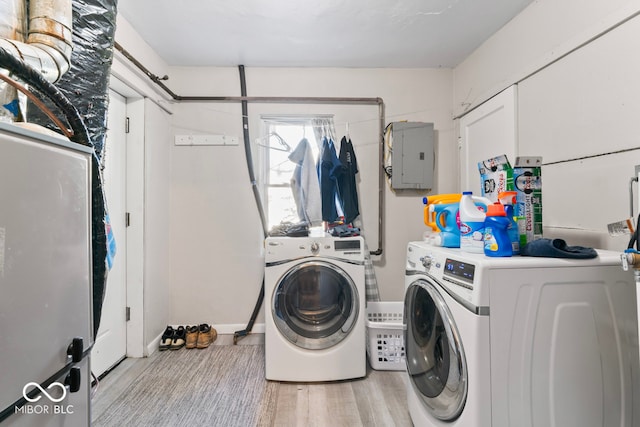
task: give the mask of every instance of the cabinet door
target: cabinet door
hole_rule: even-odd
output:
[[[460,118],[459,141],[460,179],[460,191],[473,191],[475,195],[481,195],[481,182],[477,164],[481,161],[505,154],[513,167],[517,153],[517,127],[516,104],[517,89],[515,84]]]

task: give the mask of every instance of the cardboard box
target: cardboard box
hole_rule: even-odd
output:
[[[517,157],[513,171],[513,177],[515,188],[517,194],[516,199],[515,214],[518,219],[518,224],[520,236],[520,247],[531,241],[542,238],[542,184],[541,173],[542,157]]]
[[[478,168],[481,179],[481,195],[492,201],[493,203],[498,202],[498,194],[505,191],[514,191],[513,170],[505,154],[497,157],[478,162]]]

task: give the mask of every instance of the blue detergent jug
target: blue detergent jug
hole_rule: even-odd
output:
[[[493,257],[509,257],[513,255],[512,244],[508,233],[508,229],[510,222],[503,207],[499,202],[488,207],[484,223],[484,251],[485,255]]]
[[[460,233],[458,223],[458,217],[459,203],[451,203],[449,204],[443,204],[435,205],[434,209],[436,214],[435,221],[440,230],[440,236],[435,241],[438,245],[445,247],[456,248],[460,247]]]

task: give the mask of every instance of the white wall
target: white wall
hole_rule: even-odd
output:
[[[636,77],[640,71],[640,59],[637,55],[640,37],[640,1],[564,1],[538,0],[484,44],[454,71],[454,109],[459,113],[470,109],[505,86],[518,83],[517,151],[519,155],[541,155],[543,159],[543,221],[545,237],[563,237],[570,243],[618,250],[625,249],[628,237],[610,238],[606,231],[606,224],[629,217],[628,185],[636,164],[640,164],[640,145],[636,136],[635,121],[640,113],[640,82]]]
[[[172,246],[171,235],[167,227],[170,222],[171,199],[170,186],[171,172],[170,143],[170,116],[154,103],[146,98],[144,106],[145,134],[145,149],[144,172],[145,181],[144,256],[144,331],[145,343],[150,343],[164,331],[166,325],[170,323],[170,317],[167,311],[170,306],[170,296],[172,287],[171,276],[171,250]]]
[[[251,313],[261,282],[263,270],[262,237],[245,161],[240,105],[220,103],[183,103],[174,105],[173,134],[204,133],[223,134],[239,136],[240,146],[171,147],[171,185],[172,203],[170,225],[172,249],[172,282],[171,313],[172,321],[180,323],[210,322],[214,324],[244,327]],[[296,69],[246,68],[248,96],[295,96],[382,97],[385,103],[388,121],[407,120],[434,122],[437,133],[438,168],[436,192],[452,191],[455,186],[455,148],[451,104],[452,82],[451,70]],[[379,126],[377,106],[294,105],[249,103],[250,132],[253,139],[259,136],[259,114],[276,113],[334,113],[337,133],[343,135],[348,121],[360,169],[358,189],[362,207],[363,232],[371,250],[377,249],[378,143]],[[394,194],[385,185],[385,199],[383,256],[374,258],[382,299],[400,301],[403,297],[404,260],[407,241],[420,239],[423,231],[421,193]],[[170,68],[171,89],[182,95],[240,96],[238,69],[234,68]],[[264,321],[261,313],[257,323]]]

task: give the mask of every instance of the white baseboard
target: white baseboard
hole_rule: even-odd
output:
[[[155,338],[147,345],[146,350],[145,357],[147,357],[154,353],[154,352],[158,350],[160,342],[164,331]]]
[[[245,324],[222,324],[218,325],[212,325],[217,330],[218,334],[228,334],[233,335],[237,331],[244,330],[247,325]],[[265,333],[265,323],[255,323],[251,331],[253,333]]]
[[[233,335],[237,331],[243,330],[246,328],[246,324],[215,324],[211,326],[213,326],[219,334],[226,334]],[[145,353],[143,357],[147,357],[157,351],[164,331],[161,333],[151,341],[147,344]],[[251,333],[265,333],[265,323],[258,323],[253,325]],[[181,325],[171,325],[175,328]]]

